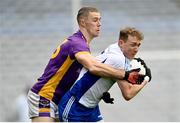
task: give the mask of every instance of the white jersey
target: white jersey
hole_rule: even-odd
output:
[[[81,104],[89,108],[93,108],[98,105],[99,101],[100,101],[102,96],[103,96],[103,93],[108,91],[116,81],[115,79],[109,78],[105,78],[98,76],[92,74],[84,68],[83,68],[80,73],[79,77],[70,90],[70,93],[75,96]],[[123,54],[117,43],[110,45],[103,53],[98,56],[97,55],[97,59],[106,64],[108,64],[114,67],[114,68],[118,68],[128,70],[129,68],[129,61]]]

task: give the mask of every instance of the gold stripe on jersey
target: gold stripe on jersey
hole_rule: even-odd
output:
[[[39,111],[40,113],[45,112],[50,112],[50,108],[40,108]]]
[[[71,60],[69,56],[68,56],[64,63],[63,64],[55,74],[43,87],[39,92],[39,96],[40,95],[45,98],[51,100],[52,100],[54,93],[56,88],[59,83],[59,82],[68,70],[71,65],[74,61],[75,60]]]
[[[74,55],[85,54],[90,54],[90,52],[86,51],[82,51],[84,52],[79,52]]]
[[[59,54],[60,50],[60,44],[56,49],[56,51],[51,55],[51,59],[53,59]],[[69,40],[65,39],[64,40],[61,44],[62,46],[62,44],[67,42]]]
[[[56,49],[56,51],[51,55],[51,59],[53,59],[59,54],[60,50],[60,44]]]

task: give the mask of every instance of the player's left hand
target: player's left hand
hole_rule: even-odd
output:
[[[104,92],[102,98],[105,103],[109,103],[114,104],[113,100],[114,102],[114,100],[115,99],[110,97],[110,93],[108,92]]]

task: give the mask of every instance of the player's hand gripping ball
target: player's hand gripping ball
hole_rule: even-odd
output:
[[[144,80],[149,81],[151,80],[151,72],[150,68],[148,68],[145,62],[143,62],[145,61],[140,58],[134,58],[130,63],[130,69],[135,69],[140,68],[139,74],[140,74],[144,76],[141,76],[140,81],[139,79],[140,83]]]

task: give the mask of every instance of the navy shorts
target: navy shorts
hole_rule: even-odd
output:
[[[79,103],[77,99],[73,96],[72,96],[68,93],[66,93],[61,100],[61,101],[58,106],[59,110],[59,115],[60,121],[69,122],[94,122],[101,121],[102,119],[102,117],[100,112],[98,104],[95,108],[88,108]]]

